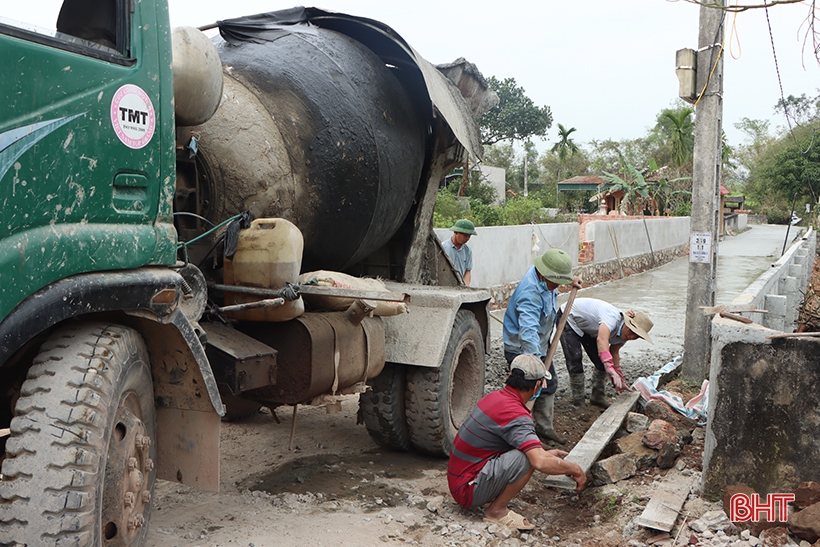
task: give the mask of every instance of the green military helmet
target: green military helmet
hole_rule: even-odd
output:
[[[559,285],[571,284],[572,280],[571,274],[572,264],[572,260],[569,254],[560,249],[552,249],[534,259],[534,265],[539,273],[548,280]]]
[[[466,219],[460,219],[454,223],[454,225],[450,229],[451,231],[456,232],[463,233],[472,236],[477,235],[474,224],[470,221]]]

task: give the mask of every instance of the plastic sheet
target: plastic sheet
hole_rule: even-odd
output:
[[[704,425],[707,417],[708,390],[709,380],[703,380],[699,394],[694,397],[684,404],[681,397],[665,390],[658,390],[658,385],[661,377],[677,368],[682,363],[682,356],[678,356],[672,361],[668,363],[651,376],[638,378],[631,387],[641,393],[641,401],[644,406],[651,400],[661,400],[681,414],[691,419],[698,421],[700,425]]]

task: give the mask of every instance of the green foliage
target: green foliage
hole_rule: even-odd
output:
[[[560,123],[558,124],[559,136],[559,141],[549,150],[553,153],[557,153],[561,162],[565,161],[568,155],[573,155],[579,151],[578,147],[570,137],[571,133],[577,131],[574,127],[567,129]]]
[[[503,208],[500,206],[494,206],[485,204],[479,201],[470,200],[471,212],[475,224],[479,226],[498,226],[503,225]]]
[[[468,218],[473,221],[463,207],[454,194],[441,188],[438,193],[433,214],[433,224],[435,228],[450,228],[458,220],[462,218]]]
[[[623,191],[625,196],[621,204],[628,214],[633,214],[645,200],[649,198],[650,187],[641,173],[620,154],[621,170],[623,177],[617,174],[604,171],[602,178],[606,180],[612,184],[609,192]]]
[[[541,210],[542,206],[540,200],[530,197],[519,196],[507,200],[504,205],[502,213],[502,218],[504,225],[516,225],[534,223],[540,223],[543,216]]]
[[[804,93],[797,97],[790,95],[787,98],[778,100],[774,110],[779,113],[781,112],[794,123],[800,125],[804,125],[816,119],[820,116],[820,96],[812,97],[807,97]]]
[[[538,107],[525,94],[524,89],[518,86],[514,78],[507,78],[500,81],[492,75],[488,80],[489,87],[499,96],[499,104],[482,116],[480,123],[482,143],[486,145],[506,140],[526,140],[534,136],[544,137],[552,122],[552,115],[549,106]]]

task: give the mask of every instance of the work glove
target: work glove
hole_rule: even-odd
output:
[[[615,364],[612,356],[609,351],[599,352],[599,357],[603,363],[606,371],[610,377],[618,394],[629,389],[626,383],[620,366]]]

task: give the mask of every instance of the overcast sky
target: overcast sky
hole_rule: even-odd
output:
[[[513,77],[536,104],[550,106],[555,120],[546,143],[537,143],[542,151],[557,139],[557,123],[576,128],[575,142],[610,139],[618,140],[642,137],[655,122],[656,115],[677,97],[678,83],[674,71],[676,49],[697,47],[699,7],[681,0],[540,0],[536,1],[440,0],[324,0],[306,5],[376,19],[393,28],[425,58],[436,65],[463,57],[476,64],[485,76]],[[781,94],[764,10],[752,10],[727,18],[727,28],[735,27],[735,40],[727,46],[724,59],[724,128],[732,145],[740,144],[744,137],[733,125],[744,117],[771,120],[773,130],[786,125],[785,119],[772,111]],[[806,4],[774,6],[768,10],[784,94],[815,96],[820,86],[820,68],[812,53],[811,41],[804,49]],[[297,4],[256,0],[170,0],[171,26],[201,26],[222,19],[292,7]],[[4,2],[0,15],[34,23],[42,3],[56,0],[41,0],[32,2]]]

